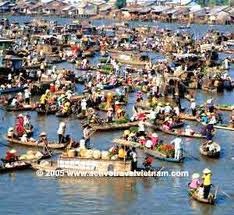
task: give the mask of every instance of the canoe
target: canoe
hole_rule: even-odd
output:
[[[190,196],[195,200],[202,203],[207,204],[211,204],[211,205],[215,204],[216,197],[215,195],[211,193],[209,194],[209,198],[207,199],[202,198],[199,196],[198,196],[197,192],[189,189],[188,191]]]
[[[38,144],[35,142],[31,141],[27,142],[23,142],[17,139],[5,137],[6,140],[11,144],[15,144],[27,146],[32,147],[38,147],[42,148],[44,147],[44,143],[43,145],[42,143]],[[49,143],[47,147],[50,149],[63,149],[65,148],[67,144],[63,143],[59,144],[57,143],[51,143],[53,142]]]
[[[72,113],[70,111],[65,113],[61,112],[57,112],[56,115],[55,113],[56,117],[64,118],[67,117]]]
[[[179,118],[184,120],[197,121],[197,117],[190,114],[184,113],[180,113]]]
[[[157,150],[146,149],[145,147],[144,152],[147,154],[157,159],[164,161],[178,163],[182,163],[184,159],[184,157],[180,158],[181,159],[176,159],[171,157],[167,157],[166,155],[162,153]]]
[[[25,91],[23,90],[27,88],[25,87],[15,87],[11,88],[5,89],[0,90],[0,95],[3,94],[15,93]]]
[[[204,149],[205,145],[201,145],[199,149],[201,154],[210,158],[218,158],[220,157],[220,153],[221,149],[220,145],[216,143],[212,143],[215,145],[216,151],[214,152],[211,151],[207,151]]]
[[[45,111],[40,108],[36,108],[36,112],[40,115],[46,115],[55,114],[57,111],[57,109],[51,110],[47,110]]]
[[[27,169],[31,167],[31,165],[32,164],[21,161],[17,161],[15,162],[10,163],[12,164],[8,164],[11,166],[5,166],[7,165],[0,166],[0,173],[4,173],[13,172],[19,170],[23,170]]]
[[[226,106],[222,105],[215,105],[215,108],[219,110],[226,111],[232,111],[234,108],[234,106],[232,105],[226,105],[228,106],[224,105]]]
[[[92,129],[96,131],[107,131],[118,130],[125,129],[135,126],[139,125],[138,124],[138,122],[136,121],[132,122],[129,122],[120,124],[114,123],[108,123],[100,125],[91,125]]]
[[[220,124],[221,125],[217,124],[213,126],[215,127],[213,128],[226,130],[233,131],[234,131],[234,127],[231,126],[233,125]]]
[[[193,138],[206,138],[206,136],[204,136],[198,133],[191,134],[187,134],[183,131],[173,129],[171,130],[166,130],[161,127],[159,127],[159,130],[163,132],[164,133],[171,135],[184,137]]]
[[[184,158],[185,157],[179,158],[181,159],[170,158],[168,157],[164,154],[156,150],[153,150],[142,147],[142,145],[140,143],[126,140],[122,139],[114,139],[113,141],[114,143],[126,146],[131,147],[139,148],[144,151],[144,153],[149,155],[157,159],[164,161],[170,162],[179,163],[183,162]]]
[[[35,109],[35,106],[33,105],[28,105],[24,104],[24,105],[16,107],[7,106],[5,109],[7,109],[5,110],[9,112],[24,111],[30,111]]]

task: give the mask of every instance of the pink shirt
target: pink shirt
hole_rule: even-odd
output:
[[[197,189],[199,185],[200,187],[200,183],[201,184],[199,179],[193,179],[189,186],[191,189]]]

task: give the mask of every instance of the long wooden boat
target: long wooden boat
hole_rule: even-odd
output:
[[[7,94],[20,92],[25,91],[23,90],[27,88],[25,87],[12,87],[14,88],[1,89],[0,91],[0,95],[3,94]]]
[[[196,191],[192,190],[189,189],[188,191],[190,196],[195,200],[201,203],[214,205],[216,200],[216,195],[215,195],[211,193],[209,195],[208,199],[201,198]]]
[[[184,137],[193,138],[206,138],[206,136],[204,136],[198,133],[190,134],[186,134],[184,131],[180,130],[173,129],[171,130],[166,130],[161,127],[159,127],[159,130],[163,132],[164,133],[171,135]]]
[[[25,111],[30,111],[35,109],[35,105],[29,105],[23,104],[22,106],[14,107],[8,106],[4,109],[6,109],[6,111],[10,112]]]
[[[197,117],[190,114],[184,113],[180,113],[179,118],[184,120],[197,121]]]
[[[40,115],[46,115],[55,114],[57,111],[57,109],[51,110],[45,110],[45,111],[40,108],[36,108],[36,112]]]
[[[232,125],[220,124],[221,125],[217,124],[213,126],[215,127],[213,128],[226,130],[233,131],[234,131],[234,127]]]
[[[217,150],[213,151],[206,151],[205,149],[205,145],[202,144],[199,148],[201,154],[208,157],[213,158],[218,158],[220,157],[220,153],[221,149],[220,145],[216,143],[212,143],[215,145],[215,149]]]
[[[105,177],[129,177],[136,176],[140,177],[145,176],[144,173],[151,172],[143,168],[137,168],[135,173],[136,175],[130,174],[132,165],[130,160],[124,160],[98,159],[90,158],[72,157],[74,158],[68,157],[60,157],[57,161],[53,161],[45,163],[32,163],[32,169],[39,170],[47,172],[52,170],[56,171],[61,171],[62,176],[84,177],[95,176],[95,175]],[[162,170],[162,166],[161,168],[154,169],[152,173],[154,172],[154,177],[161,175],[159,174],[157,175],[158,172]],[[114,169],[115,174],[108,174]],[[73,171],[76,174],[72,174]],[[155,175],[156,172],[156,176]]]
[[[157,159],[164,161],[170,162],[179,163],[183,162],[184,158],[185,157],[179,158],[181,159],[177,159],[169,157],[168,157],[164,154],[158,151],[159,150],[154,150],[148,149],[144,147],[139,143],[122,139],[114,139],[113,142],[120,145],[124,145],[125,146],[138,148],[144,151],[144,153],[149,155]]]
[[[27,146],[32,147],[38,147],[43,148],[45,145],[41,143],[39,144],[38,145],[35,141],[23,142],[17,139],[13,138],[8,138],[6,135],[5,139],[11,144],[15,144]],[[67,144],[63,143],[59,144],[60,143],[54,143],[50,142],[47,147],[50,149],[63,149],[65,148]]]
[[[139,125],[138,124],[138,122],[136,121],[132,122],[122,123],[121,124],[115,123],[108,123],[100,125],[91,125],[92,129],[98,131],[105,131],[118,130],[125,129],[135,126]]]
[[[31,164],[29,163],[28,163],[21,161],[15,161],[17,162],[13,162],[7,166],[6,164],[1,166],[0,167],[0,173],[4,173],[13,172],[19,170],[24,170],[30,168]]]
[[[215,105],[215,108],[219,110],[226,111],[232,111],[234,109],[234,105]]]

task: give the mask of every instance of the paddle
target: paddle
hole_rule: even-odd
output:
[[[194,156],[188,152],[189,151],[184,150],[185,154],[186,152],[187,154],[188,155],[192,158],[198,161],[200,161],[200,159]]]
[[[220,189],[221,192],[230,199],[232,199],[232,197],[222,190]],[[217,187],[217,189],[218,189],[218,188]]]

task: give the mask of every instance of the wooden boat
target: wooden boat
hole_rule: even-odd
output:
[[[57,111],[57,109],[51,110],[52,109],[47,110],[49,109],[45,110],[45,111],[38,107],[37,109],[36,107],[36,112],[40,115],[46,115],[55,114]]]
[[[45,145],[41,143],[39,144],[38,144],[34,141],[23,142],[19,140],[18,139],[5,137],[6,140],[11,144],[15,144],[27,146],[32,147],[38,147],[43,148]],[[50,142],[47,147],[50,149],[63,149],[65,148],[67,144],[65,143],[60,143],[62,144],[56,143],[54,143]]]
[[[181,157],[180,159],[177,159],[172,157],[168,157],[164,154],[158,151],[159,150],[155,150],[147,149],[145,147],[144,152],[147,154],[157,159],[164,161],[170,162],[179,163],[183,162],[184,158],[185,157]]]
[[[58,117],[63,118],[67,117],[71,115],[71,111],[63,113],[63,112],[60,111],[55,114],[57,118]]]
[[[183,162],[184,158],[185,157],[183,157],[179,159],[172,158],[168,157],[164,154],[158,151],[159,150],[154,150],[148,149],[142,146],[140,143],[126,140],[122,139],[114,139],[113,141],[114,143],[122,145],[127,146],[138,148],[144,151],[144,153],[149,155],[157,159],[164,161],[178,163]]]
[[[184,120],[197,121],[197,117],[190,114],[184,113],[180,113],[179,118]]]
[[[220,157],[220,153],[221,149],[220,145],[214,142],[213,144],[215,145],[215,151],[210,151],[206,150],[206,145],[202,144],[199,149],[201,154],[208,157],[213,158],[218,158]]]
[[[232,131],[234,131],[234,127],[230,124],[231,125],[223,124],[216,124],[215,123],[214,128],[219,129],[227,130]]]
[[[128,177],[135,176],[130,174],[132,167],[132,162],[129,160],[121,160],[117,159],[113,160],[109,159],[97,159],[91,158],[73,157],[61,156],[57,161],[53,161],[45,163],[32,163],[32,168],[36,170],[40,170],[47,173],[47,172],[52,170],[55,171],[60,171],[64,174],[62,176],[85,177],[93,176],[103,174],[100,176],[107,177],[105,176],[112,177]],[[145,171],[150,172],[145,169],[141,168],[136,170],[136,172],[143,173],[136,176],[141,177]],[[153,170],[156,174],[163,168],[157,168]],[[115,174],[110,175],[107,173],[114,170]],[[76,174],[70,174],[75,170]],[[91,165],[86,165],[90,163]],[[157,177],[158,175],[154,176]]]
[[[13,163],[6,165],[8,164],[2,164],[4,165],[0,166],[0,173],[4,173],[13,172],[19,170],[23,170],[27,169],[31,167],[31,164],[23,161],[14,161],[16,162],[11,162]]]
[[[164,133],[171,135],[184,137],[195,138],[206,138],[206,136],[204,136],[198,133],[190,134],[186,134],[183,130],[179,130],[178,128],[178,130],[174,129],[170,130],[166,130],[161,127],[159,127],[159,130],[163,132]]]
[[[0,95],[3,94],[7,94],[20,92],[25,91],[23,90],[27,88],[25,87],[12,87],[14,88],[1,89],[0,91]]]
[[[211,193],[209,195],[208,199],[201,198],[196,191],[189,189],[188,191],[190,196],[195,200],[201,203],[207,204],[211,204],[211,205],[215,204],[216,199],[216,195]]]
[[[230,111],[234,110],[234,105],[215,105],[215,108],[219,110],[226,111]]]
[[[136,121],[133,122],[121,123],[120,124],[116,123],[108,123],[100,125],[91,125],[92,129],[96,131],[105,131],[118,130],[125,129],[135,126],[139,125],[138,124],[138,122]]]
[[[7,109],[5,110],[9,112],[24,111],[30,111],[35,109],[35,105],[30,105],[25,104],[15,107],[8,106],[4,109]]]

